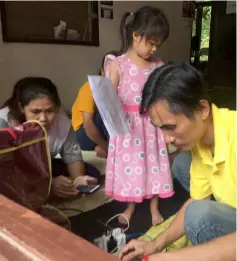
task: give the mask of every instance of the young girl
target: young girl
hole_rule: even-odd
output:
[[[143,87],[151,72],[156,68],[163,65],[161,61],[154,58],[154,56],[161,45],[167,38],[169,34],[169,25],[165,16],[162,11],[156,8],[144,6],[134,13],[129,13],[125,14],[121,22],[122,50],[124,54],[114,59],[105,69],[109,67],[106,73],[112,81],[116,89],[121,100],[126,117],[130,126],[130,133],[110,139],[107,164],[106,177],[106,195],[111,196],[116,200],[129,203],[123,214],[130,220],[135,209],[135,203],[139,203],[146,199],[151,199],[150,208],[152,219],[152,224],[157,225],[164,221],[158,209],[158,197],[163,198],[171,197],[174,194],[167,150],[162,131],[158,128],[152,125],[148,116],[140,116],[139,111],[142,91]],[[125,223],[126,221],[122,215],[118,218],[120,223]]]

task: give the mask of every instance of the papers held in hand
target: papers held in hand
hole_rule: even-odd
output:
[[[125,117],[123,109],[119,98],[113,85],[111,80],[107,78],[100,76],[88,76],[88,78],[93,97],[95,101],[97,107],[105,126],[110,136],[113,137],[124,134],[129,132],[129,128],[128,123]]]

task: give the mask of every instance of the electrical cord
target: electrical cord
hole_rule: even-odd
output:
[[[128,218],[126,217],[127,216],[122,213],[118,213],[120,214],[117,214],[110,218],[106,223],[106,227],[107,227],[109,223],[117,217],[122,216],[124,217],[127,223],[127,226],[124,230],[125,233],[129,228],[130,224]]]
[[[122,216],[124,217],[127,223],[127,227],[123,230],[122,231],[121,239],[119,243],[117,241],[117,246],[111,251],[108,253],[112,254],[116,252],[121,244],[121,243],[123,239],[123,235],[124,237],[125,233],[129,228],[130,224],[128,218],[122,213],[118,213],[120,214],[117,214],[110,218],[106,223],[106,228],[108,227],[109,223],[117,217]],[[115,239],[114,238],[112,234],[112,233],[111,231],[111,236],[110,240],[114,242]]]

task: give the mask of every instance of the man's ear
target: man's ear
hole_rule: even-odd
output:
[[[209,102],[206,100],[200,100],[200,108],[201,116],[202,120],[206,120],[209,116],[211,111],[211,108]]]

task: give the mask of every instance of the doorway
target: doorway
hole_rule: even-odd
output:
[[[190,59],[191,64],[202,72],[204,77],[204,81],[208,88],[210,96],[213,102],[220,106],[229,107],[227,108],[236,109],[236,12],[231,13],[227,12],[227,1],[204,1],[200,2],[196,2],[195,20],[193,20],[192,31],[191,52]]]
[[[204,78],[207,78],[208,74],[209,58],[210,36],[211,32],[212,7],[212,2],[208,1],[209,2],[200,2],[196,3],[195,18],[193,21],[192,28],[191,51],[191,55],[190,61],[192,65],[198,69],[203,72]]]

